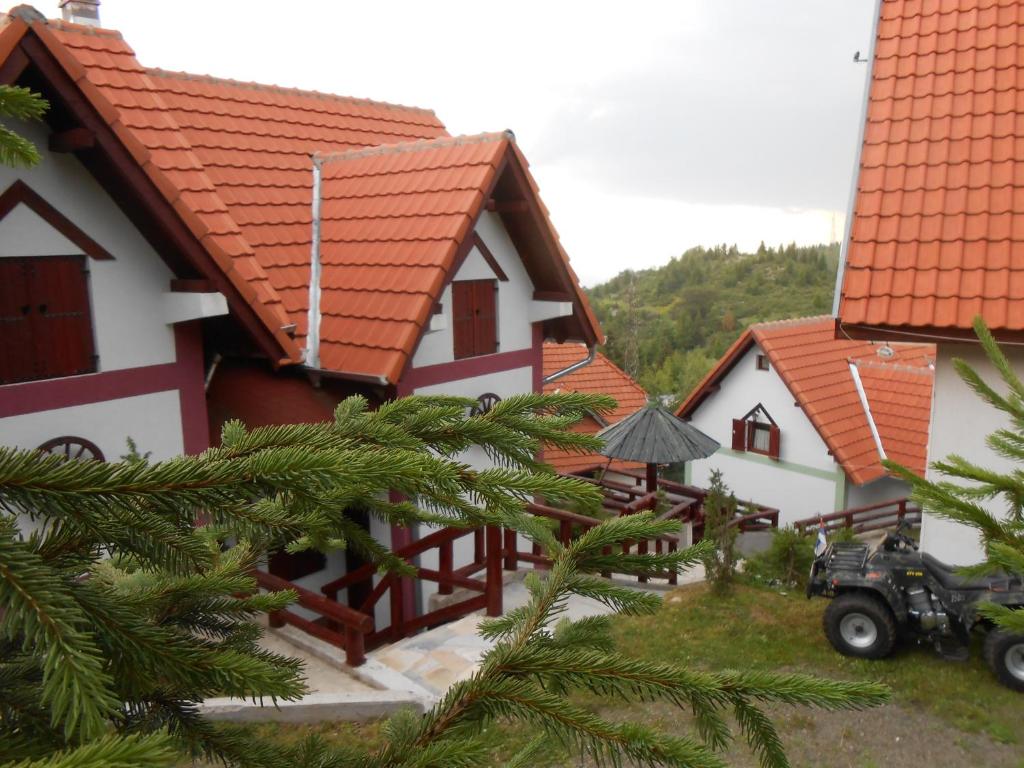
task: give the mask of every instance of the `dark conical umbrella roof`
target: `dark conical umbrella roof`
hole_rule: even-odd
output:
[[[658,406],[648,406],[639,410],[627,418],[600,431],[597,435],[605,440],[605,445],[599,453],[608,457],[641,462],[662,464],[682,462],[705,458],[713,454],[720,447],[719,443],[699,430]]]

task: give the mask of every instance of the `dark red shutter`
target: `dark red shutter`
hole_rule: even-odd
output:
[[[0,385],[37,378],[35,366],[35,350],[33,345],[30,319],[29,274],[25,258],[0,258]]]
[[[79,374],[94,371],[94,354],[89,301],[84,256],[40,257],[33,259],[30,288],[33,306],[31,314],[33,329],[33,341],[40,353],[37,358],[40,378],[47,378]]]
[[[452,291],[452,307],[454,350],[455,360],[474,356],[474,293],[471,281],[459,281],[451,283]]]
[[[0,337],[0,384],[80,374],[95,371],[93,337],[84,256],[0,258]]]
[[[780,455],[781,432],[778,426],[772,425],[769,428],[769,456],[774,459],[779,459]]]
[[[746,449],[746,426],[744,421],[735,418],[732,422],[732,450],[743,451]]]
[[[474,281],[474,305],[475,319],[474,330],[475,344],[474,355],[494,354],[497,350],[497,323],[496,304],[497,282],[493,280]]]

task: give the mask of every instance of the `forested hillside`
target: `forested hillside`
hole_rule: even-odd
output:
[[[588,292],[608,338],[604,353],[626,370],[634,373],[651,395],[670,395],[675,401],[686,395],[749,323],[826,313],[830,312],[838,259],[839,245],[761,247],[754,254],[740,252],[734,245],[691,249],[661,268],[639,271],[626,271]]]

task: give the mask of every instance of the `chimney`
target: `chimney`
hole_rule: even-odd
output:
[[[64,20],[75,23],[95,27],[100,27],[99,9],[100,0],[60,0],[59,5]]]

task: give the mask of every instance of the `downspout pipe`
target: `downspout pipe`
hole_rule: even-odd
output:
[[[320,255],[321,235],[321,195],[323,159],[315,153],[312,157],[312,208],[311,255],[305,363],[308,368],[320,369],[320,336],[321,314],[320,304],[321,292],[321,259]]]
[[[561,378],[585,367],[594,361],[596,354],[596,346],[592,346],[587,347],[588,352],[587,356],[583,359],[549,375],[542,379],[543,384],[547,384]]]

